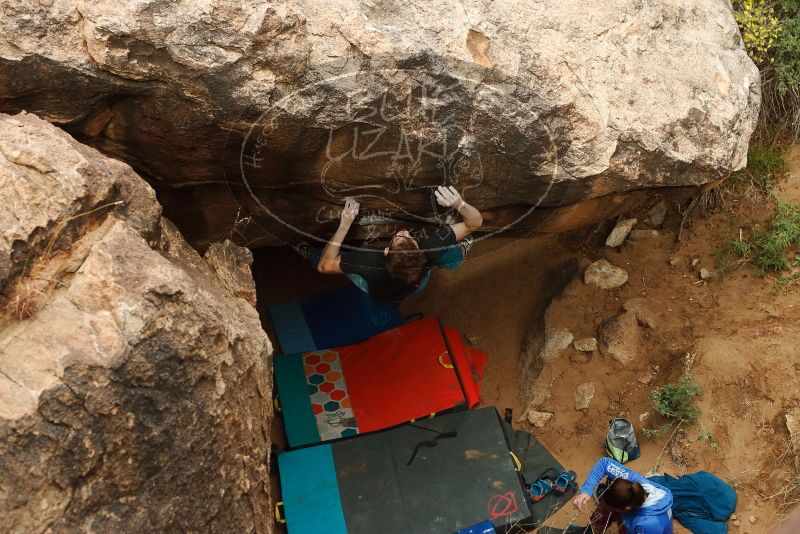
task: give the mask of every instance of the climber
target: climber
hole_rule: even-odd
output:
[[[573,503],[580,511],[590,501],[600,481],[605,475],[610,482],[599,493],[598,499],[599,503],[598,511],[592,516],[592,523],[604,531],[610,521],[620,518],[627,532],[638,534],[673,534],[671,509],[673,500],[670,490],[625,467],[611,458],[603,457],[595,464],[577,496],[573,499]]]
[[[460,265],[472,244],[471,233],[482,226],[482,216],[478,210],[464,201],[454,187],[439,186],[434,194],[439,205],[456,210],[464,220],[451,225],[430,226],[417,231],[400,230],[393,235],[387,247],[380,249],[364,249],[340,252],[341,244],[358,214],[359,203],[352,199],[347,199],[341,215],[339,228],[324,248],[316,265],[319,272],[327,274],[345,274],[358,287],[369,294],[379,303],[398,302],[413,293],[422,290],[427,284],[432,266],[443,266],[453,268]],[[314,263],[318,255],[306,245],[294,248]]]

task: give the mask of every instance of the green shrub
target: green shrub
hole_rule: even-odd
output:
[[[753,248],[752,244],[746,241],[739,239],[733,239],[730,244],[730,247],[733,253],[739,256],[743,257],[747,255],[751,252]]]
[[[800,0],[779,0],[778,4],[782,13],[788,17],[796,16],[800,15]]]
[[[651,439],[657,439],[662,436],[666,434],[672,427],[672,423],[666,423],[654,429],[642,428],[643,432],[646,438]]]
[[[742,229],[737,237],[715,251],[715,257],[717,268],[724,273],[747,262],[752,262],[757,268],[756,275],[762,277],[769,273],[776,274],[775,286],[778,291],[800,281],[800,249],[792,252],[793,247],[800,245],[800,205],[779,202],[776,209],[776,214],[766,230],[762,230],[757,224],[750,231],[750,237],[744,237]],[[735,262],[731,261],[731,256],[740,258]]]
[[[754,144],[748,148],[748,158],[746,168],[740,171],[733,176],[734,183],[746,179],[755,187],[763,192],[768,193],[785,174],[785,162],[783,156],[784,148],[781,146],[765,146]]]
[[[732,174],[729,183],[735,187],[752,187],[755,191],[765,194],[770,193],[781,179],[786,175],[785,162],[783,156],[785,147],[781,145],[773,146],[766,146],[752,143],[748,150],[747,166],[743,169]]]
[[[793,18],[784,22],[781,30],[774,44],[774,69],[778,81],[777,88],[780,93],[785,93],[800,88],[800,18]]]
[[[685,375],[679,382],[666,384],[651,391],[651,396],[655,410],[661,415],[671,420],[689,422],[689,423],[696,422],[700,413],[699,407],[694,403],[694,399],[701,393],[700,387],[694,383],[689,375]]]
[[[746,50],[759,69],[761,77],[761,89],[762,95],[760,113],[755,137],[769,142],[781,138],[800,139],[800,0],[733,0],[734,16],[739,27]]]
[[[785,162],[783,157],[784,149],[780,146],[769,146],[753,145],[748,148],[748,160],[747,169],[753,175],[761,177],[765,180],[775,181],[785,173]]]
[[[754,261],[755,265],[765,271],[779,272],[785,269],[790,265],[786,255],[786,249],[794,245],[800,244],[800,206],[786,203],[778,203],[777,213],[770,225],[769,229],[755,236],[755,241],[754,245],[757,250],[757,255]]]

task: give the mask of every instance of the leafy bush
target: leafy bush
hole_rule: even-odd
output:
[[[739,239],[733,239],[731,242],[731,249],[736,255],[744,257],[748,254],[753,250],[753,245],[746,241]]]
[[[800,139],[800,0],[733,0],[734,16],[739,27],[746,50],[759,68],[761,76],[762,100],[756,137],[769,141],[787,136],[795,140]]]
[[[782,93],[788,92],[795,88],[800,87],[800,18],[793,18],[784,23],[776,41],[774,45],[775,50],[773,58],[775,71],[778,81],[777,89]]]
[[[788,16],[795,16],[800,15],[800,0],[779,0],[778,3],[781,11]]]
[[[651,396],[655,410],[661,415],[670,419],[678,421],[690,422],[696,422],[700,413],[700,409],[694,402],[694,398],[700,395],[701,391],[700,387],[694,383],[689,375],[685,375],[678,383],[669,383],[651,391]]]
[[[750,56],[757,65],[766,61],[774,62],[774,57],[769,57],[769,52],[781,32],[781,25],[779,20],[775,15],[775,9],[764,0],[741,0],[734,15],[740,29],[745,46]]]

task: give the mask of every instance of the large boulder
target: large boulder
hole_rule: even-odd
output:
[[[336,207],[345,195],[361,197],[365,215],[352,233],[369,238],[424,219],[443,218],[430,194],[433,185],[452,183],[485,213],[485,227],[560,231],[606,219],[646,197],[648,188],[703,185],[743,166],[760,104],[759,75],[745,52],[728,0],[672,0],[644,3],[637,0],[493,2],[489,0],[410,2],[216,0],[201,2],[83,0],[37,3],[0,0],[0,111],[28,110],[62,126],[80,139],[129,163],[155,186],[168,213],[193,243],[204,245],[232,234],[259,245],[276,242],[272,234],[307,232],[306,238],[327,237],[335,229]]]
[[[268,484],[271,408],[271,348],[253,305],[231,293],[212,270],[162,215],[153,190],[126,165],[80,144],[61,130],[32,115],[0,116],[0,227],[0,313],[0,522],[6,532],[271,532]],[[223,270],[226,263],[217,261],[214,269]]]

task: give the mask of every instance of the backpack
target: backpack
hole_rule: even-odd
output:
[[[672,507],[673,517],[694,534],[725,534],[727,530],[727,522],[736,509],[737,501],[736,491],[723,480],[706,471],[700,471],[695,473],[676,478],[669,475],[649,477],[652,481],[670,490],[673,496],[673,503]]]
[[[640,449],[634,431],[632,423],[628,420],[623,418],[615,418],[610,421],[606,439],[605,450],[606,454],[618,462],[623,464],[629,461],[634,460],[640,456]]]

